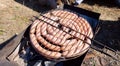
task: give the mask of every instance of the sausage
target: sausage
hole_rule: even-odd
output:
[[[60,58],[61,57],[61,53],[52,51],[52,52],[41,47],[37,41],[34,34],[30,34],[30,37],[33,39],[31,41],[34,46],[32,46],[36,49],[37,49],[38,52],[43,55],[50,58]]]
[[[67,11],[63,10],[65,11],[59,10],[57,11],[56,11],[51,12],[55,15],[59,16],[60,18],[73,19],[79,17],[77,15],[71,12]],[[57,13],[56,14],[56,12],[57,12]]]
[[[85,46],[84,47],[81,51],[86,49],[87,47],[91,46],[89,44],[91,44],[91,40],[90,39],[86,39],[86,41],[87,43],[84,43]],[[89,44],[88,43],[89,43]]]
[[[72,46],[69,46],[69,49],[66,49],[66,51],[65,52],[63,52],[62,56],[64,56],[64,57],[71,57],[71,56],[74,56],[80,53],[80,52],[82,52],[82,51],[87,51],[88,48],[90,46],[89,44],[91,44],[91,42],[90,39],[87,39],[86,42],[88,42],[89,44],[85,43],[83,44],[83,42],[80,39],[78,43]],[[79,44],[79,43],[81,43]],[[70,49],[70,48],[72,48]],[[73,54],[73,53],[75,53]],[[92,34],[91,34],[92,35]],[[67,47],[66,47],[67,48]]]
[[[82,48],[84,44],[82,42],[80,46],[78,45],[79,46],[75,45],[78,46],[74,48],[63,52],[62,55],[65,57],[69,57],[76,53],[79,53],[77,52],[81,51]]]
[[[59,20],[57,18],[54,18],[52,17],[52,19],[51,19],[51,16],[49,16],[47,15],[44,17],[44,15],[39,18],[40,20],[43,20],[46,23],[57,27],[58,26],[58,23],[54,22],[55,20]],[[46,18],[46,16],[48,17]],[[49,19],[48,19],[49,18]],[[51,20],[50,20],[51,19]]]
[[[86,38],[88,35],[91,39],[93,36],[92,30],[90,26],[86,20],[80,17],[74,13],[70,12],[72,11],[62,10],[57,10],[53,11],[46,13],[39,17],[40,20],[35,20],[33,24],[31,25],[30,34],[30,39],[32,43],[32,45],[36,50],[39,53],[43,55],[49,59],[50,57],[50,59],[67,58],[75,57],[75,56],[83,54],[84,52],[88,50],[89,46],[87,43],[84,42],[89,42],[91,45],[91,43],[90,39]],[[81,34],[79,33],[83,33]],[[83,36],[82,34],[83,34],[84,34]],[[85,37],[84,35],[86,35]]]
[[[41,28],[37,30],[42,30],[40,32],[43,36],[47,34],[46,30],[47,26],[47,24],[45,22],[41,27]]]
[[[73,40],[69,40],[65,41],[68,43],[64,45],[66,45],[67,46],[63,46],[62,45],[61,50],[66,51],[70,50],[73,45],[76,45],[77,40],[75,39],[71,39]]]
[[[33,24],[31,26],[30,33],[34,33],[35,31],[35,29],[37,25],[40,21],[39,20],[35,20]]]
[[[60,17],[60,15],[64,12],[61,10],[57,10],[55,11],[54,11],[51,13],[55,16]]]
[[[89,49],[90,45],[89,44],[91,44],[91,42],[90,39],[86,39],[86,41],[87,43],[85,43],[83,44],[83,48],[81,49],[81,51],[78,51],[73,56],[76,56],[76,55],[81,54],[85,52]],[[88,43],[90,43],[88,44]],[[80,53],[80,52],[82,52]]]
[[[53,35],[53,31],[54,31],[52,26],[48,25],[47,27],[49,28],[46,29],[47,33],[49,33],[51,35]]]
[[[55,46],[56,45],[51,44],[48,42],[43,37],[41,37],[41,34],[39,33],[42,32],[40,31],[40,26],[42,26],[43,25],[43,22],[40,22],[39,25],[37,26],[36,36],[39,42],[41,42],[46,47],[52,50],[54,50],[54,51],[60,51],[60,47],[59,46]],[[40,32],[39,31],[40,31]]]
[[[65,34],[65,35],[60,43],[60,45],[66,45],[67,43],[65,42],[70,42],[65,40],[71,37],[69,34]]]

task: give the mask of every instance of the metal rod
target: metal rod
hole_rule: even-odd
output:
[[[111,55],[107,53],[102,50],[98,49],[91,45],[91,48],[104,54],[114,59],[115,60],[120,62],[120,60],[119,60]]]

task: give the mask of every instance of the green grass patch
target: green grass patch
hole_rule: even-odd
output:
[[[3,34],[5,31],[2,29],[0,29],[0,35],[4,35]]]

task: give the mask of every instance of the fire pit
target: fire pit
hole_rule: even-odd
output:
[[[43,14],[39,17],[38,18],[38,19],[34,21],[30,29],[30,38],[32,45],[36,51],[40,54],[44,56],[48,59],[57,60],[57,61],[60,60],[60,61],[67,60],[69,59],[78,57],[85,53],[89,48],[91,43],[91,40],[86,37],[92,38],[93,36],[92,28],[91,27],[87,21],[83,18],[79,16],[80,15],[76,13],[69,10],[54,10]]]
[[[8,62],[12,63],[12,62],[16,63],[20,66],[22,65],[27,66],[49,66],[80,66],[87,52],[86,52],[89,48],[92,43],[92,41],[90,40],[93,36],[93,32],[95,37],[97,25],[99,25],[98,21],[99,15],[100,14],[96,13],[72,6],[64,5],[63,9],[58,9],[50,11],[47,12],[42,14],[34,20],[32,21],[33,23],[26,29],[7,44],[5,45],[9,45],[3,48],[0,53],[1,55],[2,53],[1,58],[4,58],[2,61],[4,60]],[[8,51],[5,53],[3,52]],[[69,61],[64,61],[67,60]],[[58,62],[61,61],[63,62]],[[4,54],[4,57],[3,56]]]

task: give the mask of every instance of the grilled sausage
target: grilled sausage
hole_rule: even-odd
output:
[[[48,48],[55,51],[60,51],[60,47],[58,46],[54,46],[56,45],[51,44],[48,42],[42,37],[41,36],[40,31],[41,33],[40,29],[41,31],[40,26],[44,25],[43,24],[43,22],[40,22],[38,26],[37,27],[36,36],[39,42],[43,43],[41,44]]]
[[[53,11],[46,13],[39,17],[39,20],[35,20],[33,24],[31,25],[30,34],[30,38],[33,46],[36,50],[39,53],[43,55],[49,59],[50,57],[50,59],[67,58],[75,57],[75,56],[83,54],[84,52],[88,50],[89,46],[90,43],[91,45],[91,43],[90,39],[89,39],[85,37],[87,36],[91,38],[93,37],[93,35],[92,30],[90,26],[86,20],[80,17],[78,17],[78,15],[70,11],[64,10],[57,10]],[[82,35],[83,33],[84,35]],[[84,36],[85,34],[86,36]],[[86,43],[87,42],[89,43]]]
[[[41,47],[37,41],[34,34],[30,34],[30,38],[32,38],[32,40],[31,41],[34,46],[33,46],[36,50],[37,48],[38,53],[39,53],[47,57],[54,58],[60,58],[61,57],[61,53],[52,51],[47,50]]]

